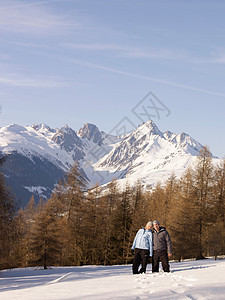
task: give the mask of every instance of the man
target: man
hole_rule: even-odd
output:
[[[164,227],[160,226],[159,221],[156,220],[152,222],[154,227],[153,232],[153,247],[152,268],[152,272],[159,272],[159,263],[161,260],[164,272],[170,272],[169,262],[168,260],[168,256],[172,256],[172,247],[171,240],[169,234]]]
[[[131,249],[132,253],[134,253],[135,248],[135,252],[134,256],[132,270],[133,268],[133,274],[136,274],[145,273],[148,261],[148,257],[150,256],[151,258],[153,250],[152,243],[152,230],[151,232],[152,226],[152,222],[148,222],[145,227],[146,228],[139,229],[139,230],[136,235]],[[140,264],[142,265],[141,269],[138,271]]]

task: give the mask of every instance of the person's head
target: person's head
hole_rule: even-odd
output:
[[[156,231],[159,231],[159,226],[160,224],[158,220],[154,220],[153,222],[153,226]]]
[[[145,229],[149,230],[153,227],[153,223],[150,221],[146,224]]]

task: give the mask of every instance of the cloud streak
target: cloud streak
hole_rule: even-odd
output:
[[[92,52],[99,52],[101,55],[101,52],[111,52],[114,56],[134,59],[145,58],[153,59],[174,60],[183,60],[183,61],[195,64],[225,64],[225,52],[209,54],[207,58],[201,58],[193,56],[193,53],[189,53],[189,52],[185,50],[171,49],[160,48],[148,47],[135,47],[131,46],[112,43],[68,43],[62,43],[61,46],[75,50],[81,51]]]
[[[69,61],[72,63],[79,65],[85,66],[91,68],[99,69],[105,71],[122,75],[130,77],[148,81],[166,85],[194,91],[198,92],[212,95],[221,97],[225,97],[225,94],[212,91],[206,89],[202,89],[200,88],[171,81],[163,79],[147,76],[136,74],[113,68],[107,67],[100,65],[87,62],[73,59],[71,59],[67,61]]]
[[[174,60],[187,58],[187,54],[183,51],[179,53],[178,52],[177,50],[175,51],[167,49],[158,49],[151,47],[146,48],[140,47],[134,47],[126,45],[120,45],[112,43],[99,43],[89,44],[69,43],[63,43],[62,46],[76,50],[89,51],[103,52],[104,51],[111,52],[113,51],[118,55],[122,57],[129,58],[146,58],[163,59]]]
[[[57,35],[66,31],[76,28],[80,28],[80,23],[77,21],[70,22],[64,17],[51,13],[45,8],[41,6],[36,3],[29,4],[18,1],[11,1],[11,5],[7,5],[7,2],[0,2],[0,31],[4,32],[8,32],[24,34],[28,34]],[[42,2],[43,4],[48,2]]]
[[[22,87],[41,88],[55,88],[68,86],[69,84],[64,78],[48,77],[41,77],[31,78],[23,75],[19,75],[11,74],[12,75],[2,76],[0,74],[0,85],[10,86],[15,87]]]

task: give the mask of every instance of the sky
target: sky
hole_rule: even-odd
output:
[[[162,1],[144,0],[27,0],[13,1],[5,0],[0,2],[0,127],[15,123],[24,126],[42,122],[54,128],[60,128],[66,124],[77,131],[86,123],[92,123],[107,133],[128,132],[151,118],[163,132],[169,130],[176,133],[186,132],[203,145],[207,145],[213,154],[221,158],[225,156],[225,141],[224,137],[225,121],[224,115],[225,109],[225,1],[221,0],[166,0]]]

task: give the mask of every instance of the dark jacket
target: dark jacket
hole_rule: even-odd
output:
[[[166,230],[165,228],[160,226],[160,229],[158,233],[156,230],[153,230],[153,250],[165,250],[169,253],[172,253],[172,245],[171,240],[169,234]]]

